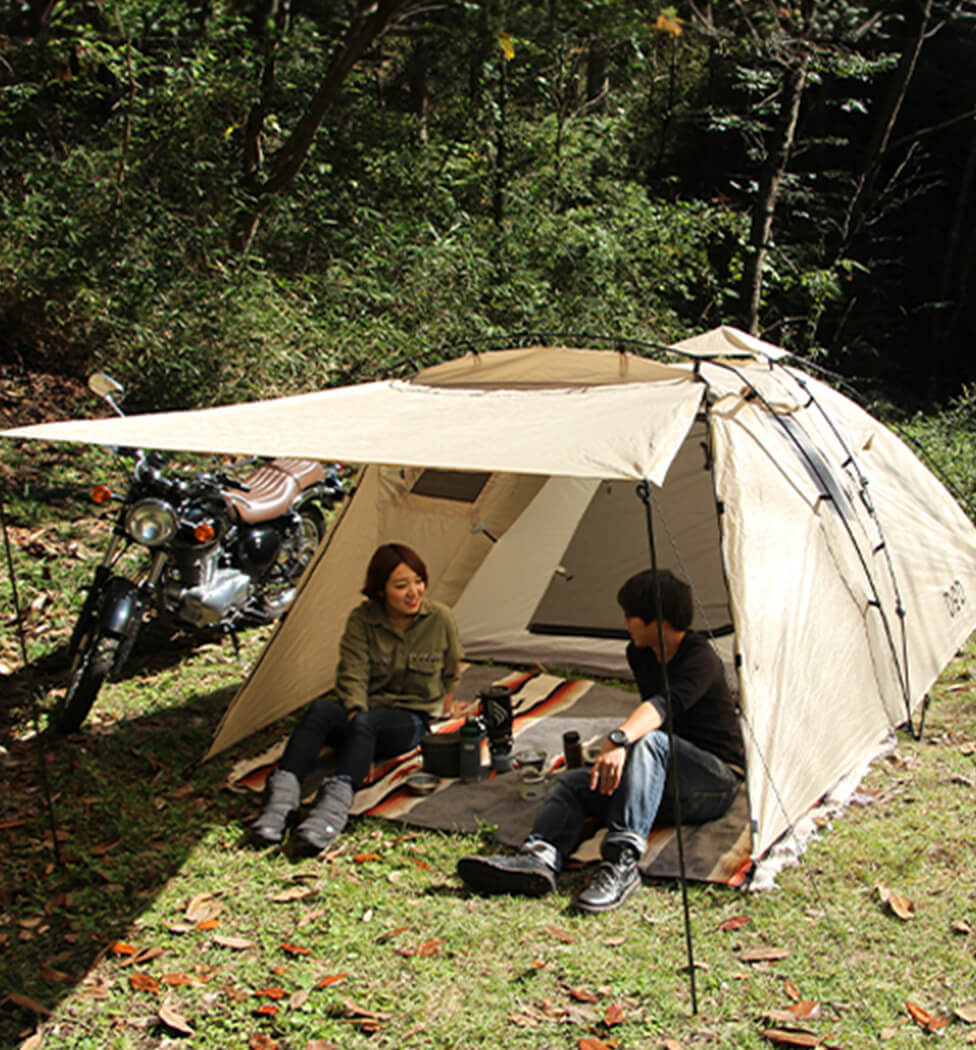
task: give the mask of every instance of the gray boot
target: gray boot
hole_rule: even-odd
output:
[[[300,804],[300,783],[295,774],[283,769],[276,769],[269,777],[266,784],[263,808],[250,826],[251,841],[262,846],[279,844],[283,840],[286,829],[298,812]]]
[[[295,831],[294,842],[296,851],[309,855],[316,855],[332,844],[346,825],[354,793],[352,787],[347,781],[335,778],[330,778],[324,781],[308,814]]]

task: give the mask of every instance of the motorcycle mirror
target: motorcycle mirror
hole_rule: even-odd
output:
[[[89,377],[88,384],[90,390],[109,404],[118,415],[124,415],[115,400],[115,396],[121,396],[124,392],[124,386],[105,372],[95,372]]]

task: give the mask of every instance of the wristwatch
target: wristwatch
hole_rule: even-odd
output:
[[[615,747],[626,747],[631,743],[627,734],[622,728],[617,728],[608,733],[608,741]]]

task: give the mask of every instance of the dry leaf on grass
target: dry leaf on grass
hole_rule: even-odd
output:
[[[568,988],[570,996],[577,1001],[594,1003],[598,1001],[599,997],[582,987]]]
[[[789,998],[795,1001],[800,1000],[801,996],[798,988],[794,981],[787,979],[784,983],[784,992],[787,996]]]
[[[170,973],[161,975],[160,982],[171,986],[192,986],[196,983],[190,976],[180,973]]]
[[[567,944],[575,944],[575,938],[573,934],[566,930],[553,925],[549,925],[544,928],[553,938]]]
[[[254,990],[253,995],[260,997],[265,997],[277,1000],[284,998],[287,994],[284,988],[277,986],[270,986]]]
[[[822,1043],[822,1039],[814,1033],[799,1029],[767,1029],[762,1032],[763,1037],[772,1042],[782,1045],[805,1047],[817,1047]]]
[[[45,1015],[50,1015],[51,1011],[35,1000],[16,992],[12,992],[7,994],[3,1002],[9,1002],[26,1010]]]
[[[608,1028],[624,1022],[625,1016],[623,1008],[617,1003],[611,1003],[608,1007],[603,1018],[603,1024]]]
[[[310,897],[316,895],[317,891],[310,887],[294,886],[273,895],[268,899],[275,902],[286,902],[298,900]]]
[[[159,983],[155,978],[148,974],[140,971],[132,974],[129,980],[130,986],[133,990],[142,991],[146,991],[154,993],[158,993],[159,989]]]
[[[922,1007],[910,1001],[905,1001],[905,1008],[915,1021],[925,1030],[931,1032],[935,1032],[946,1026],[947,1022],[947,1018],[943,1018],[937,1017]]]
[[[243,938],[223,935],[216,935],[212,938],[212,942],[216,945],[234,950],[243,950],[253,947],[254,942]]]
[[[199,928],[201,923],[214,919],[223,909],[223,904],[211,893],[205,892],[196,895],[188,902],[184,914],[185,920],[194,924]]]
[[[348,975],[345,972],[325,976],[316,983],[316,989],[322,989],[333,986],[345,980]]]
[[[188,1024],[184,1018],[173,1008],[165,1004],[158,1010],[158,1017],[166,1026],[182,1035],[191,1036],[195,1034],[193,1029]]]
[[[355,855],[352,859],[354,863],[361,864],[370,862],[379,861],[381,858],[379,854],[371,852],[364,852]]]
[[[612,1050],[604,1041],[594,1038],[584,1037],[579,1039],[578,1050]]]
[[[154,947],[140,949],[134,954],[122,960],[120,964],[121,967],[144,963],[160,956],[164,953],[164,949],[155,945]]]
[[[976,1023],[976,1000],[970,1000],[954,1009],[954,1013],[957,1018],[969,1024]]]
[[[895,916],[904,921],[912,919],[915,915],[915,907],[913,902],[879,882],[876,887],[879,898]]]
[[[739,953],[738,957],[741,961],[750,963],[761,962],[772,962],[779,961],[789,956],[790,952],[788,950],[771,946],[760,945],[749,949],[745,949]]]
[[[376,940],[379,942],[385,941],[396,937],[410,929],[410,926],[404,925],[385,931],[377,936]]]
[[[249,1050],[279,1050],[279,1043],[263,1033],[258,1032],[250,1035],[248,1041],[248,1046]]]
[[[312,954],[310,948],[286,942],[280,945],[281,949],[289,954],[302,955]]]
[[[116,955],[135,955],[137,948],[133,945],[125,942],[115,941],[108,944],[108,951]]]
[[[445,943],[445,939],[431,939],[413,948],[400,948],[396,949],[399,954],[407,957],[412,956],[427,957],[439,954],[442,948]]]
[[[751,922],[751,917],[747,915],[742,914],[732,916],[722,921],[719,925],[718,930],[725,932],[737,930],[747,925]]]

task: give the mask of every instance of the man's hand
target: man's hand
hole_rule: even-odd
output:
[[[596,790],[605,795],[611,795],[619,786],[628,755],[627,748],[611,745],[608,740],[603,746],[592,768],[590,780],[590,790]]]
[[[477,705],[477,701],[462,701],[454,698],[452,693],[444,697],[444,716],[449,718],[466,717],[476,712]]]

